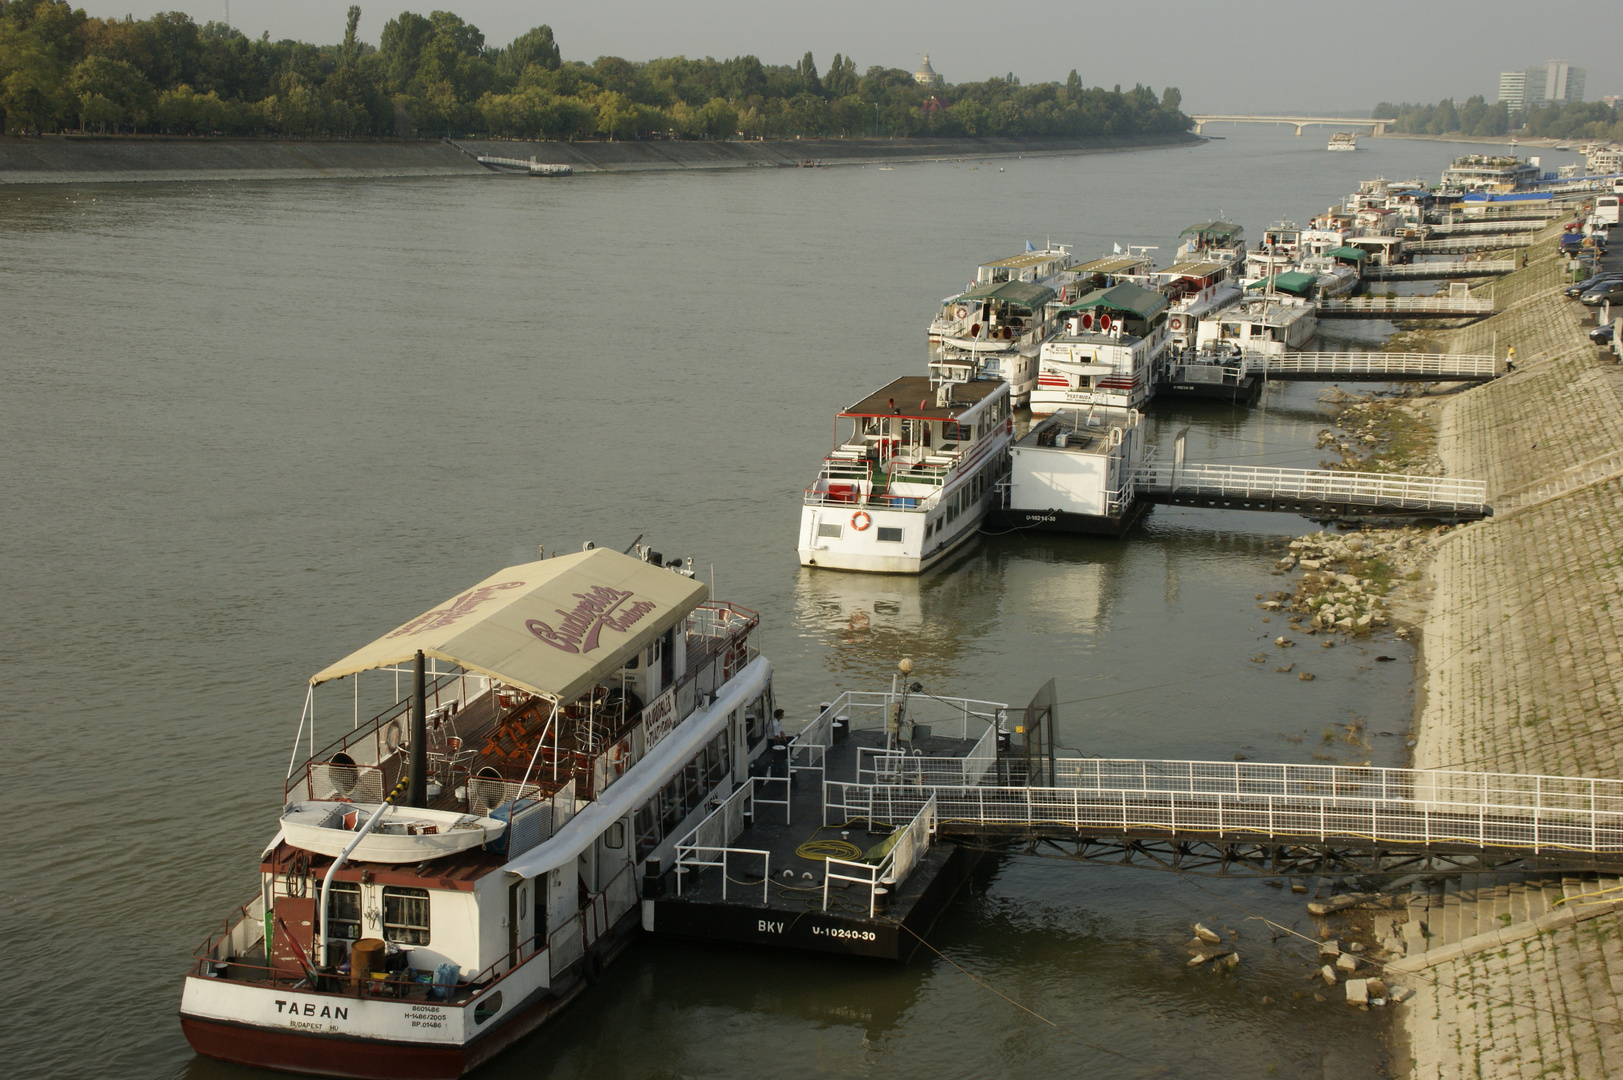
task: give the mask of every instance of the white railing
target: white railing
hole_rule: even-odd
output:
[[[1440,261],[1369,267],[1363,275],[1367,280],[1389,280],[1413,278],[1422,279],[1472,275],[1508,273],[1516,269],[1516,261],[1508,259],[1469,261]]]
[[[969,787],[920,789],[885,785],[841,793],[846,802],[865,802],[870,821],[896,823],[909,819],[933,798],[937,817],[958,824],[992,826],[1054,826],[1111,833],[1264,837],[1326,842],[1436,844],[1623,854],[1623,782],[1569,777],[1335,766],[1143,760],[1062,759],[1055,764],[1059,786],[1051,788]]]
[[[1394,314],[1435,312],[1491,313],[1495,310],[1492,298],[1437,296],[1399,296],[1395,297],[1356,297],[1320,300],[1317,305],[1320,316],[1341,313],[1387,313]]]
[[[1472,235],[1491,233],[1508,233],[1535,232],[1545,227],[1544,220],[1493,220],[1489,221],[1465,221],[1431,225],[1429,229],[1432,235],[1439,236]]]
[[[1460,355],[1424,353],[1340,352],[1299,352],[1280,356],[1248,357],[1247,364],[1252,369],[1262,368],[1270,376],[1299,374],[1337,376],[1372,375],[1411,375],[1445,377],[1493,377],[1499,373],[1500,363],[1494,356],[1482,354]]]
[[[1405,250],[1420,253],[1461,253],[1470,251],[1508,249],[1532,246],[1533,236],[1521,235],[1517,236],[1475,236],[1447,237],[1434,240],[1405,241]]]
[[[732,847],[731,843],[743,832],[746,820],[753,818],[756,798],[755,787],[756,778],[752,777],[711,812],[686,836],[677,843],[675,850],[676,889],[679,897],[682,893],[684,877],[707,868],[719,868],[722,875],[722,900],[727,900],[729,884],[738,884],[732,876],[732,860],[736,858],[761,861],[762,905],[766,904],[770,873],[770,853],[764,850]]]
[[[843,825],[867,819],[871,810],[874,785],[845,781],[825,781],[823,788],[823,823],[825,827]]]
[[[995,726],[999,713],[1008,708],[1007,703],[945,697],[914,693],[906,696],[908,720],[916,724],[929,726],[933,735],[966,740],[978,737],[986,725]],[[829,705],[828,713],[849,718],[850,730],[885,730],[894,706],[903,700],[904,694],[887,692],[845,691]]]
[[[798,732],[789,744],[789,767],[792,773],[798,771],[817,771],[819,782],[825,777],[826,752],[832,745],[832,726],[837,714],[832,704]]]
[[[1281,499],[1349,506],[1388,507],[1409,510],[1440,509],[1455,511],[1486,512],[1486,481],[1419,476],[1394,475],[1212,464],[1160,464],[1140,466],[1134,470],[1133,482],[1139,494]]]
[[[830,890],[834,881],[865,886],[868,892],[868,918],[873,919],[877,912],[878,898],[882,890],[892,891],[907,879],[918,862],[928,850],[935,830],[936,801],[934,795],[924,798],[906,826],[894,834],[888,850],[879,862],[873,863],[833,859],[826,859],[823,886],[823,910],[828,911],[830,904]]]
[[[989,725],[966,756],[935,756],[865,747],[859,748],[856,777],[858,784],[910,784],[928,786],[969,786],[980,783],[995,766],[997,755],[997,730]]]

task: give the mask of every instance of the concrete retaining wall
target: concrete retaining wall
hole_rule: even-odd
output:
[[[338,177],[495,176],[473,157],[482,154],[572,165],[578,173],[794,166],[809,159],[831,165],[873,162],[1115,152],[1200,142],[1196,135],[1170,135],[1037,140],[1004,139],[800,140],[701,142],[656,141],[563,143],[468,140],[456,143],[381,141],[306,141],[56,136],[29,139],[0,137],[0,184],[175,181]]]

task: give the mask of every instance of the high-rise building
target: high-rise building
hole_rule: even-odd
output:
[[[1586,71],[1582,68],[1572,67],[1566,60],[1551,60],[1547,64],[1527,69],[1525,73],[1524,106],[1530,108],[1552,102],[1559,103],[1582,102]]]
[[[1525,91],[1527,79],[1527,71],[1500,72],[1499,83],[1498,101],[1506,104],[1511,112],[1521,111],[1525,102]]]

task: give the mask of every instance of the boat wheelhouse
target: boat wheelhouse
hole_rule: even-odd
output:
[[[639,927],[645,861],[671,858],[677,842],[751,774],[751,762],[764,750],[771,706],[771,665],[749,644],[755,613],[711,600],[689,571],[644,548],[640,556],[595,549],[503,569],[311,677],[277,831],[261,853],[256,890],[199,948],[184,983],[180,1014],[187,1040],[202,1055],[267,1069],[382,1080],[459,1077],[542,1024],[583,990],[585,981],[620,951]],[[353,712],[352,726],[318,751],[315,701],[323,686],[345,681],[329,714]],[[362,701],[393,702],[363,723]]]
[[[1107,289],[1097,290],[1058,310],[1064,328],[1042,348],[1037,386],[1030,398],[1033,416],[1046,416],[1060,409],[1094,406],[1136,410],[1154,393],[1154,370],[1168,342],[1168,300],[1163,294],[1126,281]]]
[[[1184,261],[1217,261],[1234,263],[1236,275],[1243,272],[1247,254],[1243,228],[1238,224],[1221,220],[1214,220],[1193,225],[1180,232],[1179,237],[1183,244],[1177,257]]]
[[[797,545],[801,565],[885,573],[919,573],[937,564],[976,533],[996,484],[1006,473],[1013,426],[1009,384],[1003,380],[976,376],[970,365],[940,365],[949,378],[904,375],[842,411],[836,418],[835,442],[812,485],[806,489]]]
[[[1238,302],[1244,297],[1236,267],[1232,262],[1209,260],[1192,260],[1178,263],[1167,269],[1153,274],[1156,285],[1169,301],[1168,321],[1169,351],[1180,351],[1194,348],[1199,321]]]
[[[1000,499],[991,516],[992,523],[1007,528],[1120,536],[1142,516],[1150,504],[1136,497],[1134,471],[1151,457],[1155,447],[1145,448],[1140,412],[1136,410],[1094,409],[1058,412],[1034,426],[1012,446],[1010,480],[999,488]]]
[[[1028,401],[1035,379],[1036,361],[1043,342],[1054,333],[1055,319],[1049,308],[1058,295],[1050,286],[1017,280],[976,285],[964,293],[947,299],[930,329],[932,367],[969,367],[977,374],[1005,380],[1010,386],[1012,403],[1019,408]]]
[[[1197,337],[1197,349],[1205,349],[1220,343],[1237,347],[1246,353],[1274,356],[1303,347],[1313,336],[1317,328],[1316,307],[1311,301],[1277,292],[1267,296],[1253,296],[1201,323]],[[1299,284],[1309,292],[1317,285],[1312,275],[1298,274],[1298,278],[1307,279]]]

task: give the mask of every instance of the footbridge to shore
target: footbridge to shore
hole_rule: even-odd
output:
[[[1390,121],[1382,119],[1357,119],[1341,117],[1318,117],[1282,115],[1229,114],[1190,115],[1189,119],[1193,121],[1196,134],[1203,134],[1204,125],[1212,123],[1257,123],[1294,126],[1296,135],[1301,136],[1306,126],[1332,126],[1344,129],[1357,130],[1367,129],[1373,137],[1379,137],[1385,134],[1386,126]]]
[[[1534,775],[1342,766],[1138,759],[1040,758],[1019,784],[1010,771],[1027,763],[898,754],[873,754],[855,782],[824,781],[825,825],[861,819],[903,826],[926,814],[937,836],[969,841],[1043,843],[1065,857],[1217,873],[1406,873],[1471,864],[1532,871],[1587,871],[1623,868],[1623,781]],[[1031,732],[1043,720],[1016,719],[1031,710],[1009,710],[1009,723]]]
[[[1135,498],[1156,504],[1299,514],[1317,520],[1363,517],[1387,518],[1404,517],[1456,522],[1478,520],[1492,515],[1485,481],[1437,477],[1218,464],[1158,463],[1136,467],[1130,481]]]

